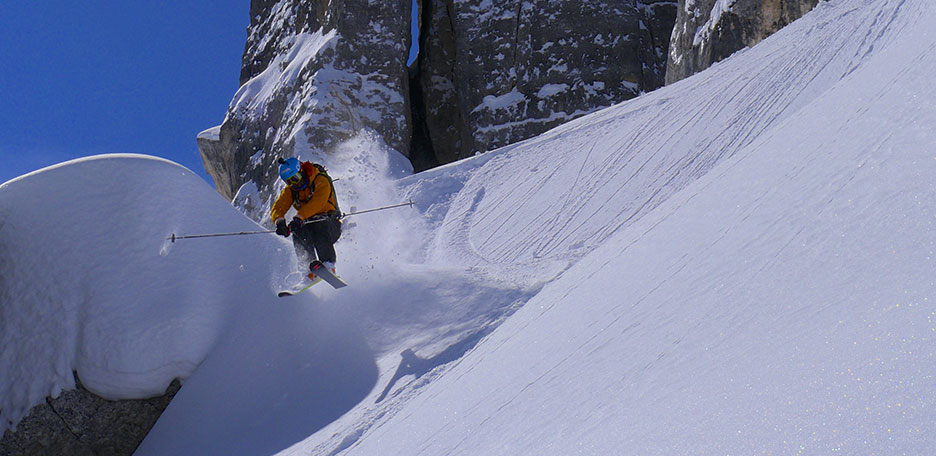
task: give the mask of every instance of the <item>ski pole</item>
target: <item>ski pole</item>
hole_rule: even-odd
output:
[[[242,235],[261,234],[274,233],[276,230],[267,230],[263,231],[247,231],[243,232],[223,233],[206,234],[190,235],[186,235],[178,236],[174,233],[169,237],[165,238],[169,240],[174,243],[178,239],[186,239],[199,238],[212,237],[229,236]]]
[[[412,207],[415,203],[413,200],[407,201],[409,202],[387,206],[370,209],[348,213],[341,213],[338,217],[339,219],[351,216],[399,207],[408,206]],[[302,224],[307,224],[319,222],[330,219],[329,215],[320,215],[309,218]]]
[[[394,208],[406,206],[412,207],[416,203],[412,200],[404,203],[381,207],[365,210],[349,213],[345,213],[341,214],[341,218],[349,216],[362,214],[372,212]]]
[[[275,233],[277,230],[264,230],[262,231],[248,231],[225,233],[199,234],[195,235],[184,235],[178,236],[174,233],[165,239],[173,243],[177,240],[182,239],[205,238],[210,237],[235,236],[241,235],[264,234]],[[408,206],[412,207],[416,202],[410,200],[409,202],[348,213],[343,213],[338,217],[340,218],[399,207]],[[306,224],[319,222],[330,219],[327,215],[320,215],[311,218],[303,223]]]
[[[409,202],[387,206],[370,209],[348,213],[342,213],[337,217],[340,219],[350,216],[383,210],[406,206],[412,207],[415,203],[413,200],[407,201]],[[329,215],[319,215],[310,218],[302,223],[307,224],[319,222],[330,219]]]

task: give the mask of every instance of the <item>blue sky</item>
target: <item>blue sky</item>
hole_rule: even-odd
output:
[[[240,62],[249,22],[249,0],[226,2],[199,0],[167,2],[117,1],[76,2],[55,0],[38,2],[22,1],[0,1],[0,156],[0,183],[39,168],[74,158],[103,153],[142,153],[168,158],[191,169],[210,182],[202,166],[195,139],[198,132],[221,123],[227,107],[239,85]]]
[[[419,49],[418,36],[419,19],[418,14],[417,0],[413,0],[411,4],[411,24],[410,31],[413,38],[407,63],[408,66],[411,66],[418,54]]]

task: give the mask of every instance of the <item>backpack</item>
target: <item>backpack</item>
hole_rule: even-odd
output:
[[[306,162],[309,163],[317,169],[318,173],[326,178],[329,184],[330,192],[328,199],[330,201],[334,201],[335,210],[328,213],[330,217],[341,217],[341,212],[338,203],[336,194],[332,178],[328,175],[327,170],[324,166],[316,163]],[[298,210],[300,206],[312,198],[314,191],[314,183],[310,179],[309,186],[310,184],[313,188],[309,195],[304,201],[299,198],[299,191],[290,187],[293,199],[293,206]]]

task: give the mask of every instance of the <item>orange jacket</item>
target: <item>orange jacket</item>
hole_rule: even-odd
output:
[[[309,184],[303,189],[296,191],[296,197],[294,201],[293,189],[288,185],[284,189],[274,203],[271,212],[271,218],[274,223],[285,216],[291,206],[296,207],[298,217],[304,220],[317,215],[326,214],[331,211],[337,210],[337,201],[328,178],[323,174],[310,162],[301,162],[300,170],[308,180]]]

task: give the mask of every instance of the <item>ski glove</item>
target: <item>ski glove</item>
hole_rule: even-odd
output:
[[[279,219],[276,224],[276,234],[286,237],[290,236],[290,230],[286,223],[284,219]]]
[[[288,226],[289,230],[295,232],[299,230],[303,224],[303,222],[300,218],[296,217],[294,217]]]

